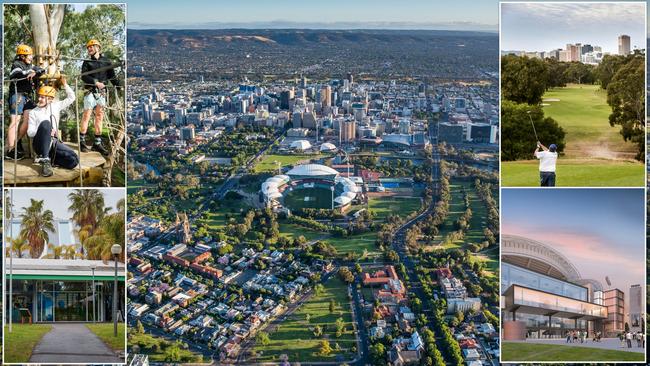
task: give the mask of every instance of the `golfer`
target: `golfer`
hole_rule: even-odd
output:
[[[534,157],[540,160],[539,166],[540,176],[540,185],[543,187],[553,187],[555,186],[557,154],[557,147],[555,144],[551,144],[548,148],[543,145],[538,140],[537,147],[534,153]],[[541,147],[542,151],[539,151]]]

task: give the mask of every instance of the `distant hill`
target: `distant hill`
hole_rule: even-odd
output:
[[[208,48],[220,45],[239,43],[256,43],[262,45],[302,46],[311,45],[344,44],[369,45],[377,43],[389,44],[394,43],[410,44],[415,45],[442,39],[474,37],[497,37],[494,33],[452,31],[376,30],[338,30],[262,29],[258,30],[244,29],[227,29],[225,30],[128,30],[127,47],[166,47],[171,46],[193,48],[201,47]]]

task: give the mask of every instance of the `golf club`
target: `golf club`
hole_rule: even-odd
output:
[[[533,130],[535,135],[536,141],[539,141],[539,139],[536,133],[536,129],[535,128],[533,120],[532,122],[532,117],[530,115],[531,111],[527,111],[528,116],[530,121],[533,128]]]

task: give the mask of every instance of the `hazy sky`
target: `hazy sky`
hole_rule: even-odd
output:
[[[67,219],[71,217],[71,213],[67,210],[71,202],[67,199],[68,195],[74,189],[51,189],[15,189],[13,196],[15,210],[13,215],[18,216],[22,211],[22,207],[26,207],[30,205],[30,198],[40,200],[44,200],[44,209],[51,209],[56,219]],[[124,197],[124,189],[111,189],[105,188],[100,190],[104,195],[105,205],[112,208],[113,213],[115,210],[115,206],[118,200]]]
[[[646,268],[645,257],[645,232],[644,215],[645,205],[643,189],[503,189],[502,194],[502,233],[527,237],[549,245],[567,257],[576,267],[583,278],[591,278],[599,281],[606,287],[605,275],[610,277],[613,287],[617,287],[627,294],[631,284],[644,284]]]
[[[634,3],[616,3],[588,4],[568,3],[564,4],[554,3],[502,3],[501,26],[501,50],[547,51],[558,48],[564,49],[567,43],[579,43],[603,46],[603,52],[618,53],[617,39],[619,35],[624,34],[631,36],[631,47],[645,48],[646,41],[645,10],[644,4],[640,2]]]

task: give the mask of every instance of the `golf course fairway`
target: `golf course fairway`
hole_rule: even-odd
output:
[[[645,178],[644,163],[634,160],[637,145],[624,141],[620,131],[620,126],[610,126],[609,121],[610,108],[606,101],[606,92],[597,85],[586,85],[570,84],[565,87],[550,89],[543,97],[543,108],[546,116],[554,118],[566,133],[565,140],[566,146],[564,151],[557,161],[556,186],[643,186]],[[501,162],[502,186],[539,186],[538,160],[533,159],[516,161]],[[547,146],[556,141],[541,141]],[[531,145],[531,158],[535,147]]]

